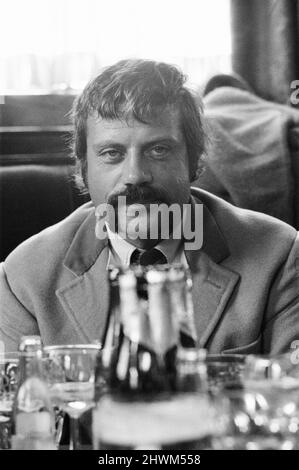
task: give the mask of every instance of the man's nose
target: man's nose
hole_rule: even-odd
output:
[[[146,163],[142,157],[137,151],[131,151],[127,156],[125,161],[125,165],[123,168],[123,184],[129,184],[136,185],[144,183],[148,183],[152,182],[152,175],[150,170]]]

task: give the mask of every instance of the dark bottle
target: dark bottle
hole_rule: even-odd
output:
[[[115,359],[115,351],[119,342],[119,338],[121,334],[120,307],[119,276],[121,272],[120,268],[113,268],[109,268],[108,274],[110,290],[109,297],[109,309],[103,336],[101,343],[102,347],[98,354],[95,373],[95,400],[98,401],[102,393],[106,393],[106,389],[109,377],[108,378],[109,372]]]
[[[126,395],[137,400],[149,399],[153,395],[171,393],[176,390],[175,377],[175,352],[178,340],[178,325],[174,323],[175,318],[171,313],[171,306],[167,281],[168,273],[152,269],[145,273],[146,290],[141,276],[131,270],[120,277],[121,320],[122,328],[119,344],[116,354],[116,362],[111,370],[110,385],[115,394]]]
[[[51,450],[55,449],[54,442],[54,414],[48,387],[43,376],[42,351],[41,340],[39,336],[24,336],[21,340],[19,348],[20,353],[19,366],[19,381],[17,390],[15,396],[13,408],[13,425],[12,448],[22,450],[40,450],[44,449]]]
[[[102,372],[105,371],[106,390],[99,399],[93,414],[93,427],[94,447],[102,449],[159,448],[194,448],[194,438],[201,434],[198,430],[198,419],[195,420],[196,409],[203,404],[198,397],[198,381],[188,380],[193,373],[197,376],[198,352],[195,346],[194,325],[187,321],[188,316],[183,308],[184,294],[173,284],[183,279],[168,269],[147,269],[144,275],[146,282],[146,289],[142,288],[143,295],[139,295],[138,278],[133,269],[119,275],[120,323],[118,338],[114,335],[113,349],[106,333],[103,343],[102,358]],[[106,347],[110,348],[109,362],[104,361],[104,352]],[[184,336],[189,339],[187,346],[182,344],[181,340]],[[107,324],[112,323],[111,316],[116,315],[111,310]],[[176,298],[177,308],[172,307]],[[179,292],[179,296],[173,295],[173,291]],[[184,330],[182,337],[181,330],[182,325]],[[183,353],[188,349],[188,354]]]

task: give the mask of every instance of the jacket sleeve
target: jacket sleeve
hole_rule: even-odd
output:
[[[299,248],[299,235],[298,233],[285,261],[278,271],[272,284],[268,300],[267,307],[263,329],[264,353],[275,354],[283,352],[291,352],[299,343]]]
[[[29,312],[13,292],[8,282],[4,267],[4,263],[0,263],[0,340],[5,351],[17,351],[20,339],[23,335],[38,335],[39,333],[37,322],[33,314]]]

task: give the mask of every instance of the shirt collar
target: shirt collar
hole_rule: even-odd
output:
[[[113,264],[120,265],[124,267],[129,267],[130,263],[131,256],[134,251],[136,247],[125,240],[116,233],[111,231],[107,223],[106,225],[108,238],[109,238],[110,251],[110,255],[108,259],[108,265]],[[166,258],[168,263],[172,263],[177,256],[179,252],[183,250],[181,240],[177,239],[166,239],[158,243],[155,248],[159,250],[163,253]],[[145,251],[144,249],[139,251]]]
[[[109,241],[110,252],[108,260],[108,265],[112,264],[115,265],[119,265],[125,267],[125,268],[129,266],[131,256],[136,247],[129,243],[117,234],[110,229],[108,224],[106,224],[107,233]]]

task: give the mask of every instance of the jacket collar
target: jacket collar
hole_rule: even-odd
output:
[[[215,218],[208,208],[206,204],[201,200],[200,196],[204,194],[202,191],[194,188],[192,191],[191,204],[191,220],[194,216],[195,206],[197,204],[202,204],[203,208],[203,237],[201,250],[185,250],[185,252],[191,271],[195,271],[199,259],[202,252],[206,254],[214,263],[219,263],[229,256],[230,254],[229,248],[225,238],[220,229]]]
[[[89,203],[91,208],[90,212],[77,231],[69,248],[64,259],[64,266],[76,275],[79,276],[83,274],[93,266],[103,249],[108,243],[108,239],[101,240],[95,237],[95,231],[96,220],[95,215],[95,208]]]

